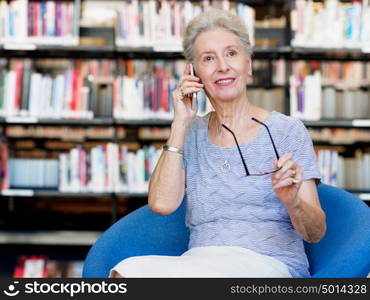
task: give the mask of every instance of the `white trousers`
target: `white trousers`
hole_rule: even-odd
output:
[[[292,277],[286,265],[282,262],[272,257],[260,254],[246,248],[231,246],[209,246],[205,247],[194,247],[185,252],[180,256],[168,256],[152,255],[131,257],[123,260],[114,267],[110,272],[110,278],[113,269],[124,277],[133,278],[152,278],[156,277],[167,278],[171,277],[176,278],[196,278],[200,277],[243,278],[249,277],[252,278],[273,277],[277,278],[286,277]]]

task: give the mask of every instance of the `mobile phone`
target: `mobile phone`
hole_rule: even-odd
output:
[[[192,96],[192,110],[196,110],[198,106],[197,99],[197,93],[193,93]],[[195,76],[195,74],[193,64],[190,64],[190,75]]]

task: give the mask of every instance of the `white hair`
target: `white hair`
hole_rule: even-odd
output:
[[[231,12],[215,8],[209,8],[204,12],[198,15],[191,20],[186,27],[183,39],[183,53],[185,57],[188,62],[193,62],[194,59],[193,46],[194,43],[199,34],[206,31],[213,30],[218,28],[222,28],[227,30],[235,34],[239,38],[244,51],[248,54],[252,54],[252,47],[250,41],[249,34],[246,25],[242,19],[235,14]]]

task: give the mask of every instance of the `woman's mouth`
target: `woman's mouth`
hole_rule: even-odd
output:
[[[234,83],[235,79],[236,78],[229,77],[227,78],[222,78],[215,81],[215,84],[218,86],[228,86]]]

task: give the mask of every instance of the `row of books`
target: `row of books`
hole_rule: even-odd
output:
[[[338,0],[328,0],[320,2],[309,0],[295,0],[295,7],[291,12],[291,25],[294,35],[291,44],[298,47],[341,48],[360,48],[365,52],[370,52],[370,8],[368,0],[347,2],[345,4]]]
[[[79,30],[78,25],[89,27],[116,27],[116,45],[126,47],[153,47],[155,51],[182,51],[181,38],[185,26],[191,18],[210,7],[216,7],[231,11],[240,16],[245,22],[249,30],[251,43],[263,47],[272,47],[277,45],[271,38],[255,39],[254,28],[285,27],[285,18],[271,18],[267,16],[261,21],[256,20],[256,11],[241,1],[239,3],[227,0],[177,1],[142,0],[124,1],[92,1],[70,0],[65,1],[1,0],[0,17],[0,44],[5,42],[5,47],[28,48],[34,44],[49,44],[78,45]],[[16,27],[15,24],[23,24]]]
[[[323,86],[332,86],[338,89],[356,89],[370,86],[370,62],[364,61],[335,61],[337,60],[329,61],[301,60],[297,60],[292,63],[292,75],[297,77],[304,78],[308,75],[312,75],[315,71],[319,71],[321,75],[321,82]]]
[[[290,114],[298,118],[305,120],[336,119],[368,119],[370,115],[370,95],[369,91],[359,90],[338,90],[332,87],[326,87],[322,89],[320,83],[320,74],[309,75],[302,81],[297,80],[299,79],[292,77],[291,79],[290,94]]]
[[[83,5],[82,13],[87,19],[92,16],[100,16],[96,19],[111,18],[115,26],[117,35],[116,44],[123,47],[152,47],[157,51],[182,51],[181,39],[182,31],[189,20],[196,15],[212,6],[218,7],[235,12],[245,21],[254,45],[256,11],[246,4],[231,2],[227,0],[217,1],[204,0],[200,2],[180,1],[160,1],[154,0],[144,1],[134,0],[107,4],[103,1]],[[295,7],[291,13],[291,23],[295,38],[291,42],[292,46],[341,48],[351,47],[361,48],[365,51],[370,51],[370,7],[367,0],[350,3],[342,3],[338,0],[328,0],[324,3],[320,3],[309,0],[295,0]],[[57,1],[0,0],[0,44],[10,47],[44,44],[78,45],[81,0]]]
[[[96,126],[90,127],[81,127],[75,126],[71,127],[65,126],[47,126],[33,125],[29,126],[19,125],[8,125],[5,129],[5,136],[8,138],[23,139],[24,142],[27,139],[54,139],[64,141],[75,141],[79,142],[89,140],[112,140],[116,138],[122,140],[128,136],[128,132],[127,128],[123,126],[111,127],[100,127]],[[142,140],[167,140],[170,134],[170,127],[165,127],[149,126],[151,127],[142,126],[137,129],[137,137]]]
[[[136,151],[136,153],[128,152],[127,146],[120,146],[117,144],[109,143],[106,145],[93,148],[88,155],[82,148],[72,149],[70,153],[61,155],[60,159],[61,177],[60,190],[65,191],[87,191],[99,192],[114,191],[145,192],[147,189],[147,184],[151,174],[160,155],[160,151],[151,146]],[[89,155],[89,167],[86,166],[86,156]]]
[[[59,190],[64,191],[81,192],[85,191],[100,192],[146,192],[149,180],[161,153],[161,150],[157,150],[154,146],[144,147],[134,152],[128,151],[127,145],[121,145],[109,143],[103,146],[98,146],[87,151],[80,147],[72,149],[68,154],[61,154],[59,159],[60,175],[60,181]]]
[[[214,1],[204,0],[200,2],[180,1],[153,1],[155,0],[143,1],[134,0],[129,2],[123,2],[119,3],[117,11],[118,14],[116,30],[117,34],[116,42],[118,46],[129,47],[152,47],[157,51],[182,51],[182,34],[186,25],[192,17],[212,6],[230,10],[239,15],[246,23],[248,30],[249,28],[252,43],[254,39],[254,25],[255,13],[254,9],[242,3],[232,4],[228,0],[218,1]]]
[[[14,269],[13,276],[15,278],[82,278],[83,261],[61,260],[50,259],[47,255],[23,255],[18,257],[17,258],[16,265]]]
[[[57,126],[40,126],[8,125],[5,131],[6,138],[15,138],[23,140],[24,142],[28,139],[40,138],[45,139],[55,139],[63,141],[70,141],[103,140],[112,140],[116,137],[121,140],[126,138],[128,134],[127,129],[123,126],[118,126],[118,131],[111,127],[71,127],[65,126],[61,127]],[[366,143],[370,142],[370,131],[366,129],[354,128],[325,128],[317,129],[309,128],[308,130],[313,141],[316,142],[323,142],[331,144],[341,144],[339,145],[358,143]],[[170,134],[170,127],[142,126],[137,131],[137,137],[142,140],[156,140],[163,141],[168,139]],[[277,107],[273,107],[269,109],[279,111]]]
[[[3,59],[3,63],[0,67],[0,116],[6,117],[17,116],[25,117],[29,116],[43,118],[76,118],[91,119],[95,117],[112,117],[113,110],[116,118],[141,119],[149,117],[171,119],[173,110],[172,93],[185,66],[185,62],[181,60],[172,62],[154,61],[142,61],[138,60],[119,64],[124,66],[122,70],[112,61],[108,64],[112,72],[109,77],[100,74],[96,69],[96,60],[72,62],[53,68],[49,63],[44,66],[33,65],[30,60],[12,60],[8,69]],[[207,110],[205,95],[199,92],[198,98],[199,110],[203,112]],[[114,77],[114,74],[125,74]]]
[[[323,182],[332,185],[348,189],[370,190],[370,153],[365,153],[361,151],[357,151],[354,157],[343,157],[337,150],[323,149],[318,150],[318,161]]]
[[[166,61],[160,60],[120,60],[116,62],[112,60],[78,60],[74,61],[62,60],[38,60],[34,62],[29,59],[21,60],[16,59],[8,61],[4,59],[0,61],[0,116],[9,117],[69,118],[91,119],[97,117],[109,117],[132,119],[158,118],[171,119],[173,114],[172,92],[176,87],[185,67],[185,60]],[[269,62],[263,61],[255,61],[255,80],[249,84],[266,84],[266,74],[270,68]],[[284,76],[284,61],[277,60],[273,62],[273,80],[272,85],[277,85],[285,81]],[[202,91],[197,94],[199,114],[205,114],[210,110],[211,106],[204,92]]]
[[[160,71],[161,73],[155,75],[151,74],[144,74],[142,79],[131,78],[126,76],[119,77],[114,81],[113,110],[113,116],[118,119],[130,119],[141,120],[155,118],[171,120],[173,117],[173,113],[174,109],[173,104],[172,94],[177,85],[177,80],[173,78],[169,78],[165,73]],[[200,90],[197,94],[198,114],[203,115],[211,110],[212,107],[206,96],[204,90]]]
[[[170,127],[159,127],[153,126],[151,127],[140,127],[138,130],[138,138],[144,140],[146,139],[163,141],[168,139],[170,135],[170,131],[171,131]]]
[[[162,150],[158,150],[153,146],[146,146],[136,151],[129,151],[128,145],[120,145],[113,143],[109,143],[96,146],[89,149],[85,149],[80,145],[66,153],[59,154],[59,159],[11,158],[7,157],[8,153],[4,152],[3,156],[5,163],[3,172],[5,177],[2,189],[48,189],[59,190],[65,192],[146,192],[148,182],[158,160]]]
[[[125,139],[127,135],[127,129],[121,125],[116,132],[113,127],[82,127],[34,126],[8,125],[6,128],[6,134],[7,138],[16,138],[25,140],[30,138],[57,139],[64,141],[106,140],[115,138],[115,134],[118,139]],[[308,130],[311,137],[314,142],[321,142],[341,145],[357,143],[370,143],[370,131],[366,129],[354,128],[325,128],[317,129],[309,128]],[[137,137],[142,140],[156,140],[163,141],[168,139],[170,135],[170,127],[142,126],[137,131]],[[269,109],[279,111],[277,106]]]
[[[58,171],[58,160],[54,159],[31,159],[13,158],[9,158],[8,163],[8,167],[9,185],[11,188],[28,189],[57,189],[59,184]]]
[[[357,119],[355,118],[364,119],[368,119],[370,116],[370,95],[369,91],[359,90],[336,90],[335,88],[327,87],[322,89],[321,117],[321,118],[340,119]]]
[[[80,0],[72,0],[68,2],[62,1],[43,1],[11,0],[13,1],[0,0],[0,44],[4,44],[7,47],[12,47],[13,44],[17,45],[38,44],[78,45],[80,5]]]
[[[110,143],[101,146],[97,146],[87,150],[79,146],[70,150],[69,153],[60,154],[59,159],[33,159],[7,158],[7,152],[1,147],[2,159],[8,164],[2,165],[1,172],[4,176],[2,188],[7,189],[58,189],[64,192],[133,192],[143,193],[147,192],[147,185],[161,153],[161,151],[152,146],[142,148],[134,152],[128,150],[127,146]],[[316,148],[322,181],[328,184],[350,189],[370,190],[370,154],[358,149],[353,157],[345,157],[337,150]]]
[[[5,133],[6,137],[11,138],[35,138],[58,139],[68,141],[81,141],[91,139],[115,139],[115,129],[112,127],[76,127],[72,127],[64,126],[60,127],[56,126],[30,126],[14,125],[10,125],[5,128]],[[119,127],[122,129],[118,131],[117,137],[123,140],[126,136],[126,131],[124,127]]]
[[[104,60],[100,61],[96,60],[77,61],[59,60],[39,60],[35,62],[29,59],[21,60],[12,60],[8,62],[4,59],[0,61],[0,116],[6,117],[13,116],[20,116],[24,117],[28,116],[46,118],[78,118],[91,119],[95,117],[112,117],[112,98],[113,91],[111,73],[109,78],[105,74],[112,70],[108,67],[115,64],[109,60]]]
[[[289,80],[290,84],[290,113],[291,115],[304,120],[319,120],[323,118],[343,118],[347,119],[362,118],[369,118],[370,112],[370,94],[368,88],[360,88],[369,85],[370,79],[370,69],[368,64],[363,64],[353,63],[345,69],[349,72],[341,71],[341,81],[338,77],[338,84],[332,85],[325,85],[323,82],[330,84],[336,77],[331,77],[330,67],[334,67],[335,63],[331,64],[321,65],[324,70],[324,79],[320,69],[320,65],[308,72],[306,67],[307,63],[299,62],[293,65],[293,75],[291,75]],[[356,84],[350,83],[352,80]],[[365,67],[360,69],[361,65]],[[352,72],[355,70],[359,72]]]

